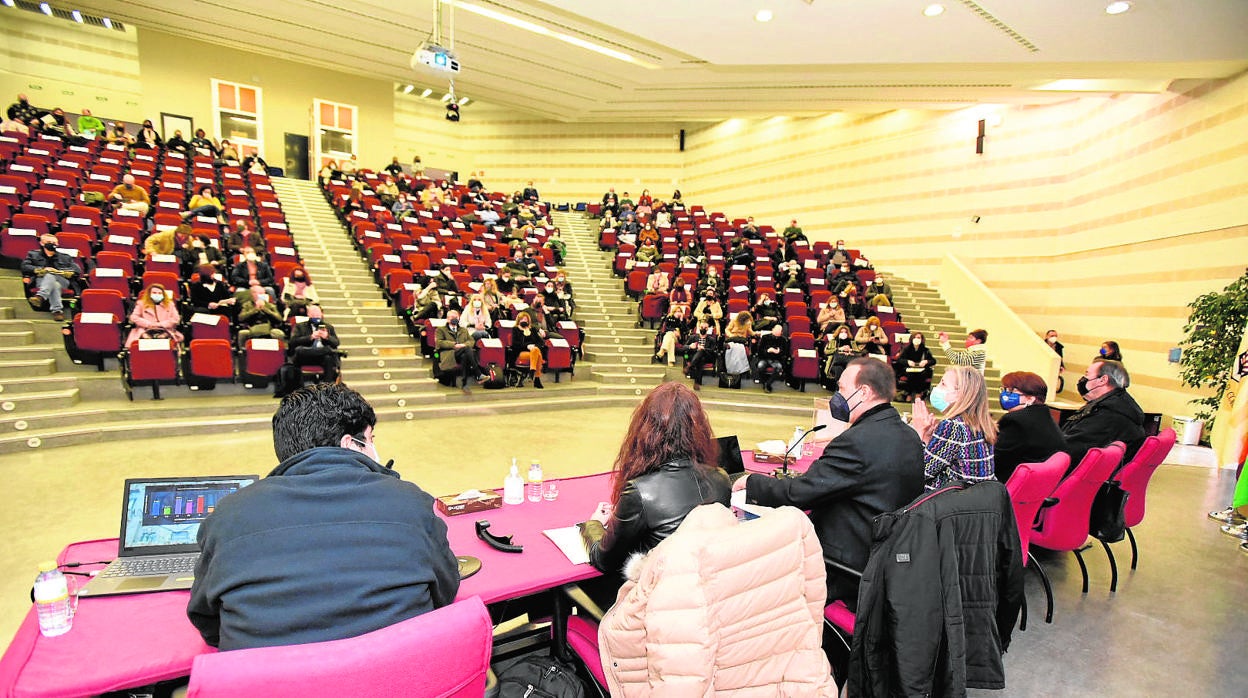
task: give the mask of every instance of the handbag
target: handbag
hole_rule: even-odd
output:
[[[1090,535],[1106,543],[1118,542],[1124,538],[1126,529],[1125,518],[1125,508],[1130,493],[1123,489],[1118,481],[1111,480],[1102,484],[1095,497],[1091,509],[1089,526]]]

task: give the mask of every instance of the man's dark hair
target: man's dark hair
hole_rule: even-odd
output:
[[[881,360],[864,357],[860,357],[850,362],[847,367],[855,366],[859,368],[856,379],[858,385],[869,387],[877,398],[887,401],[891,401],[896,392],[896,376],[891,366]]]
[[[969,335],[974,337],[982,344],[987,342],[988,335],[987,331],[983,329],[977,329],[970,332]]]
[[[1098,370],[1097,377],[1105,376],[1109,378],[1110,384],[1117,388],[1127,389],[1130,385],[1130,376],[1122,362],[1098,357],[1091,363],[1100,365]]]
[[[361,439],[366,429],[376,424],[376,414],[370,404],[357,392],[341,384],[325,383],[303,387],[284,398],[272,419],[274,446],[279,461],[283,461],[306,450],[323,446],[339,446],[343,435],[351,435]]]

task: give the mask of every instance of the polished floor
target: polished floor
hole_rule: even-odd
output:
[[[1027,632],[1017,632],[1006,659],[1008,688],[1002,692],[974,691],[975,695],[1040,696],[1155,696],[1178,692],[1193,696],[1245,695],[1248,684],[1248,557],[1205,514],[1228,503],[1235,473],[1208,467],[1207,449],[1177,450],[1153,478],[1146,521],[1135,530],[1140,544],[1139,570],[1129,572],[1129,545],[1115,545],[1122,573],[1117,594],[1109,594],[1109,569],[1100,546],[1085,553],[1093,583],[1089,595],[1081,595],[1079,570],[1071,554],[1046,554],[1041,558],[1054,582],[1058,605],[1054,624],[1043,624],[1043,594],[1037,578],[1028,574],[1028,593],[1032,614]],[[116,536],[122,479],[126,477],[257,472],[264,474],[275,464],[269,433],[255,431],[198,437],[154,438],[39,451],[0,457],[0,480],[6,484],[0,513],[0,643],[5,647],[29,606],[29,590],[38,560],[53,557],[67,541]],[[435,495],[500,484],[511,458],[540,458],[548,476],[568,476],[609,470],[631,413],[628,408],[603,408],[566,412],[534,412],[379,424],[376,440],[383,459],[395,458],[397,471]],[[794,425],[792,418],[733,411],[711,412],[716,434],[738,433],[745,448],[763,439],[788,438]],[[587,516],[597,503],[585,502]]]

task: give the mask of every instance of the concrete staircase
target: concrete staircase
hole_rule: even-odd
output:
[[[910,330],[922,332],[929,347],[937,361],[933,382],[938,382],[942,373],[950,364],[939,346],[937,334],[942,331],[947,332],[952,346],[961,348],[967,333],[975,328],[965,326],[956,318],[937,290],[926,284],[898,278],[889,275],[889,283],[893,289],[894,304],[902,315],[902,319]],[[996,396],[1000,390],[1000,372],[989,358],[985,374],[990,406],[997,408]]]

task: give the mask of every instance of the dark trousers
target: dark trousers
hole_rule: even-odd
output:
[[[757,374],[766,386],[770,387],[778,376],[783,376],[784,370],[784,363],[778,359],[764,359],[758,362]]]
[[[454,350],[454,355],[460,370],[462,379],[462,384],[466,385],[474,378],[481,373],[475,351],[471,346],[465,346]]]
[[[695,352],[689,361],[689,376],[696,382],[701,382],[703,376],[705,364],[714,360],[716,356],[714,351],[707,349],[702,349]]]

